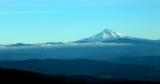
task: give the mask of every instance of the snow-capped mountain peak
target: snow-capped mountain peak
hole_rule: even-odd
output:
[[[104,29],[103,31],[97,34],[87,38],[85,38],[74,42],[77,43],[120,43],[135,44],[151,44],[149,43],[153,44],[151,43],[157,43],[155,41],[141,38],[133,37],[132,37],[118,33],[113,31],[109,29]]]
[[[100,42],[108,40],[119,39],[117,38],[122,38],[127,37],[125,35],[115,32],[109,29],[104,29],[103,31],[99,33],[88,38],[86,38],[78,41],[81,42]]]
[[[106,39],[109,38],[118,38],[122,36],[117,33],[112,31],[113,30],[108,29],[104,29],[102,32],[94,36],[94,37]]]

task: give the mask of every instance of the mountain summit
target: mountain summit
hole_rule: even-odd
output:
[[[88,38],[82,39],[78,41],[75,41],[79,43],[80,41],[80,43],[83,42],[81,43],[85,42],[83,43],[87,42],[85,43],[96,42],[100,42],[110,40],[118,39],[119,38],[124,38],[128,36],[125,36],[119,33],[113,31],[109,29],[104,29],[103,31],[99,33]]]
[[[111,31],[113,30],[108,29],[104,29],[101,33],[98,34],[93,36],[95,38],[107,39],[116,38],[125,37],[120,34],[116,32]]]

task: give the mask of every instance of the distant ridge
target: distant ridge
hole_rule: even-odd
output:
[[[44,46],[42,47],[47,46],[60,45],[64,45],[70,43],[114,43],[118,44],[116,43],[129,44],[153,44],[157,43],[155,44],[160,44],[160,40],[154,40],[139,38],[126,35],[116,32],[115,32],[110,29],[106,29],[108,28],[105,29],[101,32],[95,35],[91,36],[87,38],[84,38],[79,40],[66,43],[62,42],[48,42],[44,43],[30,44],[20,43],[12,44],[4,45],[0,45],[1,48],[10,47],[28,47],[39,46],[37,47]]]

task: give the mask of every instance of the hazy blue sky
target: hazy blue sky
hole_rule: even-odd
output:
[[[0,0],[0,44],[13,43],[21,42],[28,43],[36,43],[56,41],[61,41],[66,42],[76,40],[87,37],[102,31],[105,27],[113,30],[127,35],[146,38],[155,39],[160,39],[160,0]]]

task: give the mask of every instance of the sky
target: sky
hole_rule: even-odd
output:
[[[55,42],[68,42],[78,40],[82,38],[88,37],[98,33],[107,28],[120,33],[131,36],[149,39],[160,39],[160,0],[0,0],[0,44],[21,43],[32,43]]]

